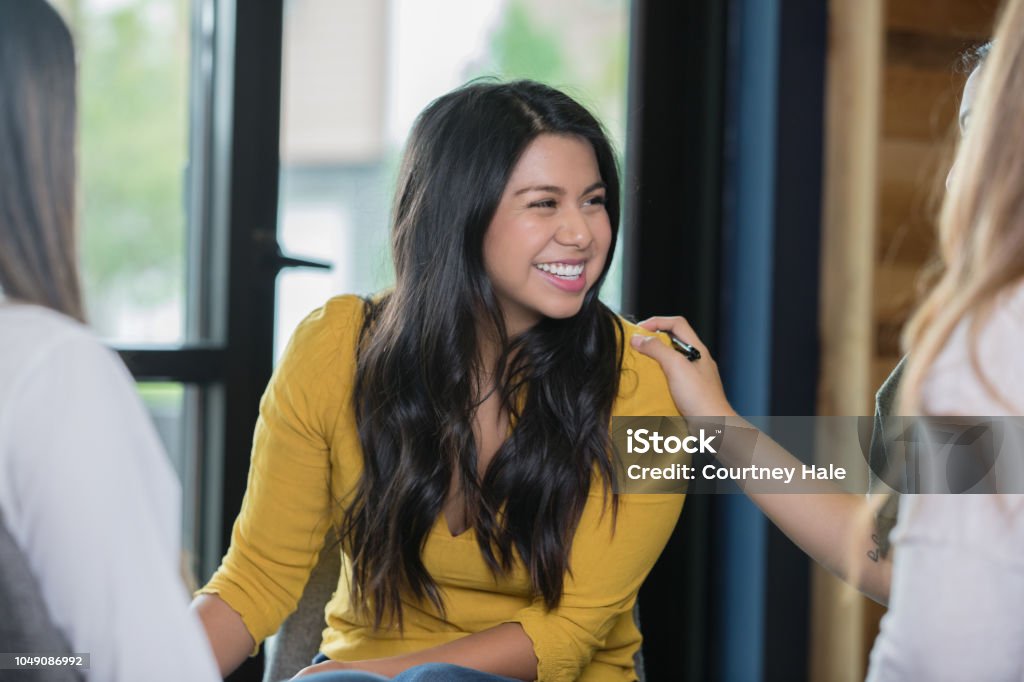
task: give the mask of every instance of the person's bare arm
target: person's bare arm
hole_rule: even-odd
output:
[[[883,604],[888,603],[893,556],[881,557],[872,519],[871,503],[863,496],[847,493],[828,481],[804,482],[803,492],[784,494],[763,492],[755,486],[740,484],[749,498],[802,550],[827,569],[869,597]],[[725,395],[716,363],[691,326],[682,317],[654,317],[639,324],[650,331],[667,331],[701,351],[701,359],[692,362],[663,344],[646,342],[650,337],[635,336],[631,343],[642,353],[657,361],[665,373],[677,408],[682,415],[693,417],[726,417],[729,425],[754,429],[734,411]],[[762,433],[757,439],[752,459],[747,452],[742,465],[755,464],[760,467],[800,467],[803,463]],[[724,464],[731,465],[729,448],[723,448],[718,455]]]
[[[864,496],[840,491],[828,481],[809,483],[821,492],[783,493],[766,493],[741,485],[750,499],[802,550],[825,568],[870,598],[884,605],[888,603],[892,570],[892,552],[882,557],[873,521],[872,503]],[[752,462],[759,466],[797,467],[803,465],[779,445],[762,435],[759,439]]]
[[[352,662],[329,661],[308,667],[299,672],[296,678],[332,670],[360,670],[392,677],[410,668],[427,663],[449,663],[489,673],[527,681],[536,679],[538,664],[532,643],[521,626],[516,623],[505,623],[445,644],[410,654],[385,658]]]
[[[238,667],[254,649],[255,642],[243,622],[242,617],[217,595],[203,594],[195,598],[190,608],[198,615],[202,622],[222,676],[228,675]]]

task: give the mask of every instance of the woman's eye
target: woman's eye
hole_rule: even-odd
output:
[[[538,208],[551,209],[556,208],[557,205],[555,200],[551,199],[545,199],[543,200],[536,201],[529,204],[529,207],[534,208]]]
[[[595,205],[602,206],[606,204],[606,199],[604,195],[600,196],[595,196],[590,198],[586,200],[585,205]]]

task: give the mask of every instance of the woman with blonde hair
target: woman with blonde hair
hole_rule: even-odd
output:
[[[1002,12],[992,50],[970,79],[964,100],[978,92],[972,104],[961,108],[962,143],[951,171],[940,218],[940,248],[945,270],[908,325],[903,340],[908,356],[900,385],[899,406],[903,414],[1015,416],[1024,414],[1024,228],[1024,37],[1024,0],[1010,0]],[[892,535],[891,561],[879,561],[879,552],[865,552],[853,539],[871,535],[866,515],[877,507],[847,495],[760,495],[754,499],[793,540],[829,568],[890,608],[872,654],[869,679],[1020,680],[1024,674],[1024,624],[1018,609],[1024,602],[1024,525],[1020,516],[1024,499],[1019,495],[929,495],[899,496],[899,521]],[[723,392],[717,369],[710,357],[694,363],[636,337],[633,346],[658,360],[669,378],[677,406],[683,415],[735,415]],[[707,354],[692,328],[681,318],[651,318],[642,327],[669,330]],[[792,460],[790,455],[767,439],[759,439],[756,455],[766,461]],[[1002,453],[1017,461],[1021,452]]]
[[[1024,201],[1024,0],[1011,0],[1004,6],[981,81],[969,128],[956,157],[939,219],[939,247],[945,271],[906,326],[903,340],[910,353],[899,398],[903,413],[942,416],[1024,416]],[[900,501],[900,520],[894,532],[893,599],[871,657],[870,680],[935,679],[1021,680],[1024,675],[1024,621],[1018,612],[1024,600],[1024,499],[1019,475],[995,481],[997,488],[1012,494],[984,495],[904,495]],[[1007,424],[1007,437],[998,457],[1008,459],[1007,472],[1020,468],[1019,440],[1012,437],[1013,424]]]

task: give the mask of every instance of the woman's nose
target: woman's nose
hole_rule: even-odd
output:
[[[581,249],[588,247],[593,239],[593,235],[586,218],[581,212],[577,210],[567,215],[555,236],[556,241],[563,245],[572,246]]]

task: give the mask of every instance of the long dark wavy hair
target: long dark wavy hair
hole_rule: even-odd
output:
[[[441,594],[420,554],[456,476],[465,499],[465,511],[484,559],[497,577],[511,571],[517,558],[527,567],[533,590],[551,608],[560,602],[571,543],[596,472],[607,496],[611,481],[609,422],[622,364],[623,332],[619,318],[597,299],[617,240],[620,201],[618,172],[613,150],[600,124],[586,109],[562,92],[533,81],[473,82],[441,97],[420,113],[405,152],[393,211],[392,246],[397,283],[391,293],[366,305],[354,387],[355,411],[365,471],[343,515],[340,538],[352,554],[351,601],[373,617],[375,627],[402,625],[402,595],[427,600],[443,615]],[[586,295],[580,312],[569,319],[543,319],[531,329],[510,338],[483,260],[483,240],[513,169],[530,142],[543,133],[575,136],[592,144],[603,183],[613,238],[603,272]],[[480,478],[472,424],[485,376],[499,377],[495,390],[514,427]],[[478,328],[501,341],[495,367],[481,367]],[[618,501],[612,494],[610,509],[614,516]]]
[[[76,248],[75,198],[76,102],[76,64],[71,34],[57,13],[43,0],[0,0],[0,287],[8,298],[53,308],[81,321],[84,317]]]

